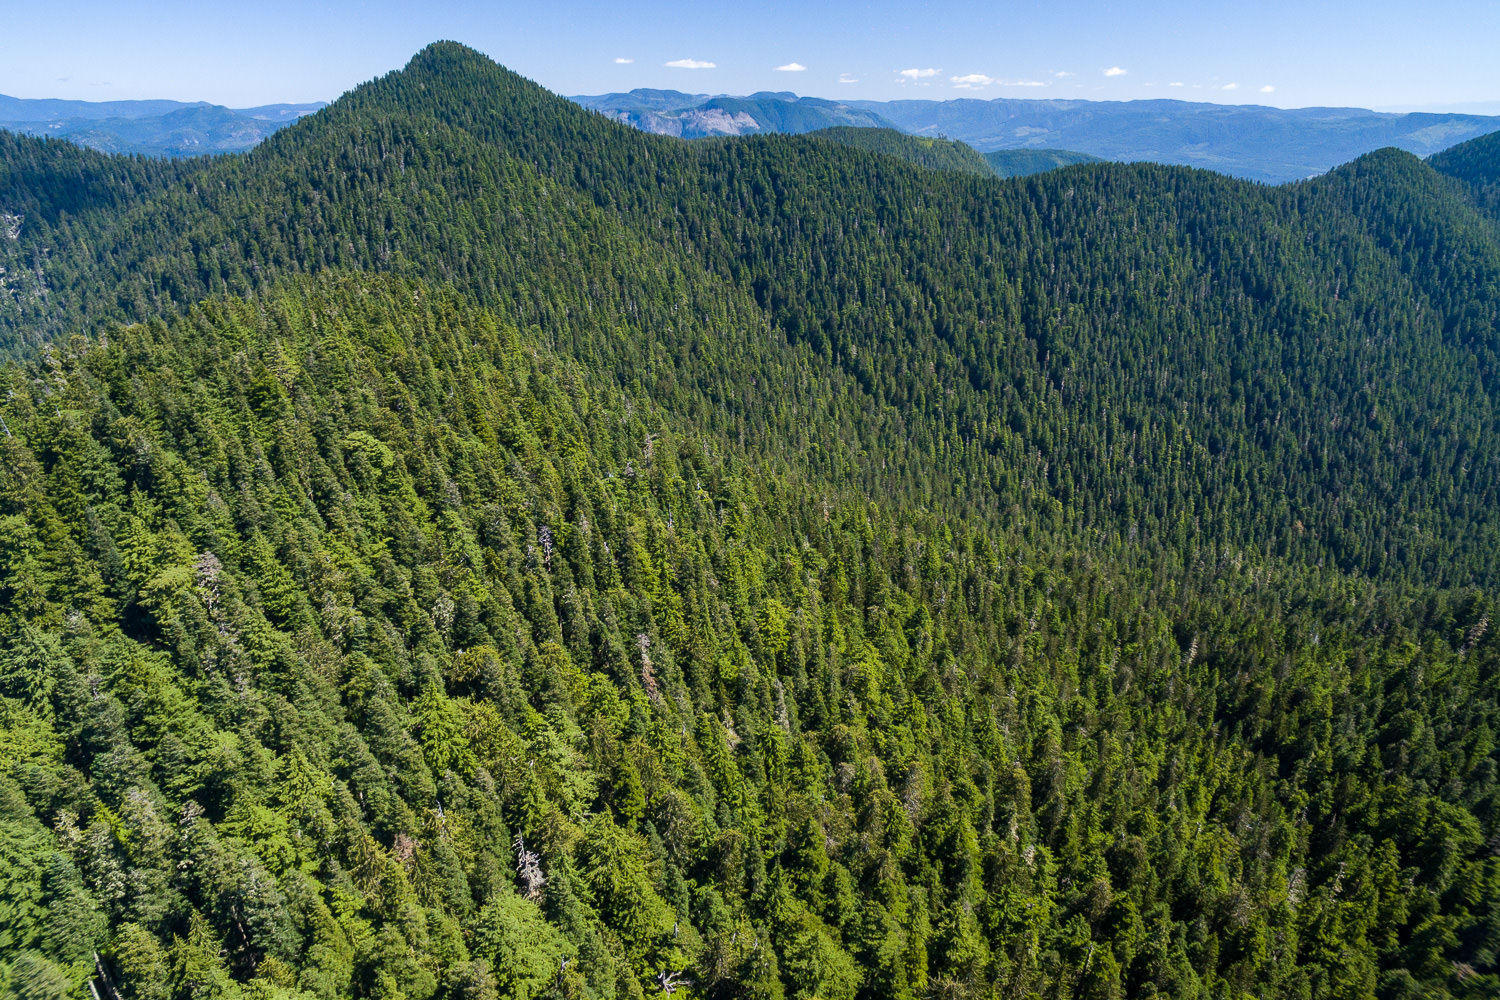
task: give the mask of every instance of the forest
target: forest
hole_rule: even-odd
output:
[[[1313,180],[1273,188],[1187,168],[1090,162],[1006,180],[972,169],[961,148],[876,131],[687,141],[639,133],[555,96],[459,44],[440,43],[241,155],[179,160],[121,157],[0,131],[0,989],[25,1000],[311,1000],[1072,998],[1476,998],[1500,996],[1500,650],[1493,633],[1500,556],[1500,138],[1478,139],[1428,160],[1384,149]]]

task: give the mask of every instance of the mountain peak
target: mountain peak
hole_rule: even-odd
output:
[[[321,119],[325,122],[344,122],[371,114],[384,118],[394,113],[434,119],[450,127],[471,132],[483,142],[518,139],[550,122],[572,119],[576,129],[588,115],[577,106],[470,47],[454,41],[436,41],[422,48],[401,68],[354,89],[330,105]],[[296,128],[274,137],[277,143],[298,141]]]
[[[459,42],[440,40],[426,45],[414,55],[403,68],[381,79],[398,78],[407,83],[414,83],[425,87],[428,83],[457,92],[476,86],[499,87],[521,85],[539,94],[554,96],[539,85],[507,68],[487,55]]]
[[[502,68],[498,63],[482,53],[462,43],[450,40],[438,40],[426,45],[411,58],[402,72],[411,73],[434,72],[449,72],[455,69],[482,68]]]

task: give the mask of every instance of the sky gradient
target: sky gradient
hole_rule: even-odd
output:
[[[1500,0],[1464,0],[1423,5],[1375,0],[1361,5],[1272,1],[1259,4],[1145,3],[847,2],[750,5],[643,0],[633,3],[303,3],[268,0],[257,5],[168,2],[121,4],[96,0],[58,0],[49,4],[8,3],[0,30],[0,93],[28,98],[204,100],[239,107],[278,102],[329,100],[364,80],[402,66],[424,44],[441,38],[465,42],[560,94],[590,94],[644,87],[740,94],[767,89],[852,99],[1007,97],[1121,100],[1161,98],[1298,107],[1320,105],[1500,112]]]

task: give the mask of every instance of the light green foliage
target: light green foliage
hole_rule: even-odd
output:
[[[556,928],[547,923],[537,906],[515,894],[503,893],[485,906],[475,920],[470,951],[489,963],[495,985],[502,995],[524,1000],[547,995],[557,982],[566,978],[567,964],[576,961],[577,951]]]

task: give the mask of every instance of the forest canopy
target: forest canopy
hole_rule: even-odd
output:
[[[242,155],[176,162],[110,156],[0,132],[0,338],[14,360],[0,370],[0,987],[21,998],[305,1000],[688,996],[782,1000],[956,997],[1479,998],[1500,993],[1500,651],[1491,632],[1500,557],[1500,242],[1491,197],[1500,151],[1481,139],[1430,163],[1383,150],[1315,180],[1273,189],[1187,169],[1095,162],[1010,180],[909,163],[911,150],[817,135],[688,142],[640,134],[555,97],[464,47],[443,42]]]

